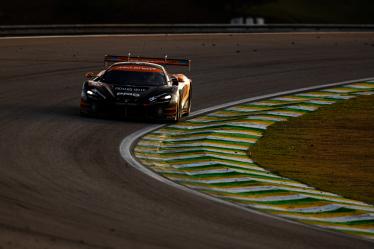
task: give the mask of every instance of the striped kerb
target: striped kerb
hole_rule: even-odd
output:
[[[239,105],[220,110],[185,121],[163,127],[144,136],[140,139],[134,148],[134,154],[141,163],[162,176],[177,183],[205,194],[249,208],[254,209],[317,226],[363,237],[374,239],[374,207],[363,202],[347,199],[335,194],[321,191],[296,181],[275,175],[252,161],[247,152],[249,147],[262,137],[267,128],[275,123],[285,121],[319,109],[321,107],[363,95],[369,95],[374,94],[374,81],[347,84],[342,86],[284,96]]]

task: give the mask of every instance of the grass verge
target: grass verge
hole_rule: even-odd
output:
[[[294,118],[287,122],[280,122],[270,127],[263,136],[250,150],[251,155],[257,163],[279,175],[297,180],[322,190],[339,194],[345,197],[374,204],[374,96],[363,96],[357,98],[341,102],[310,113],[298,118]]]

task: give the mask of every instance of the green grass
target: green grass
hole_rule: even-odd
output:
[[[279,175],[297,180],[322,190],[332,192],[350,198],[374,204],[374,96],[364,96],[340,102],[286,122],[280,122],[270,127],[265,133],[264,137],[259,140],[257,144],[250,148],[251,155],[256,162],[265,168]]]

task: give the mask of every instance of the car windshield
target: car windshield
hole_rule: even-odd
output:
[[[99,79],[101,81],[105,83],[121,85],[145,85],[156,86],[165,85],[166,81],[164,74],[160,72],[143,72],[131,71],[115,70],[111,70],[104,73]]]

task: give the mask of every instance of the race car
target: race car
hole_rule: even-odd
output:
[[[97,74],[91,73],[86,74],[87,79],[84,83],[82,88],[80,106],[80,113],[85,116],[100,113],[119,113],[125,116],[136,116],[149,117],[161,120],[179,121],[182,116],[188,116],[191,110],[192,87],[191,85],[192,81],[185,75],[180,73],[176,74],[171,74],[166,71],[165,66],[185,66],[190,68],[192,60],[184,59],[154,58],[108,55],[106,55],[104,59],[106,69]]]

